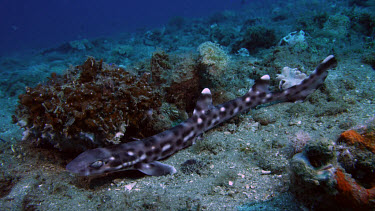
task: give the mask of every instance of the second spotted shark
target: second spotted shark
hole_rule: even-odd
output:
[[[144,139],[103,148],[90,149],[82,153],[69,163],[66,168],[70,172],[83,176],[95,175],[118,171],[134,169],[138,170],[148,175],[157,176],[176,173],[176,169],[172,166],[158,162],[158,160],[162,160],[195,143],[196,139],[206,131],[231,118],[240,113],[248,110],[262,104],[274,102],[291,102],[303,100],[323,83],[328,74],[328,70],[337,64],[335,57],[331,54],[319,65],[309,77],[305,79],[299,84],[279,92],[270,92],[268,89],[270,77],[267,75],[262,76],[244,96],[235,99],[213,107],[211,93],[209,89],[205,88],[198,99],[196,107],[191,117],[177,126],[155,135]]]

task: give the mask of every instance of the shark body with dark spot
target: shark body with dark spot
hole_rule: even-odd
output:
[[[257,80],[251,89],[243,96],[216,106],[212,106],[212,98],[210,90],[206,88],[202,91],[193,114],[189,119],[174,127],[158,134],[144,139],[103,148],[90,149],[82,153],[67,165],[67,170],[78,175],[83,176],[95,175],[118,171],[134,169],[138,170],[148,175],[157,176],[176,173],[176,169],[172,166],[158,162],[193,144],[197,138],[206,131],[231,118],[240,113],[248,110],[262,104],[273,102],[291,102],[303,100],[323,83],[328,74],[328,69],[334,66],[337,62],[334,56],[330,55],[322,62],[308,78],[304,79],[301,83],[280,92],[269,92],[268,88],[270,77],[266,75]]]

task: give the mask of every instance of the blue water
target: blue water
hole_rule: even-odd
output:
[[[238,9],[244,6],[244,2],[240,0],[192,0],[186,1],[164,0],[144,0],[140,1],[136,0],[114,0],[110,1],[96,0],[62,0],[58,1],[36,0],[31,1],[25,0],[1,0],[0,3],[0,55],[8,54],[14,51],[35,48],[49,47],[66,41],[87,38],[91,38],[108,35],[121,32],[130,32],[140,29],[155,27],[167,23],[169,19],[176,16],[189,17],[197,17],[206,16],[217,11]]]

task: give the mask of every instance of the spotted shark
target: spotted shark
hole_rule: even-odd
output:
[[[293,102],[303,100],[321,86],[328,74],[328,70],[337,64],[335,57],[330,55],[320,63],[311,75],[300,83],[287,89],[276,92],[270,92],[268,88],[270,79],[269,75],[265,75],[258,79],[249,91],[245,95],[216,106],[212,105],[212,95],[208,88],[203,89],[197,101],[196,106],[191,117],[178,125],[160,133],[144,139],[107,147],[91,149],[83,152],[70,162],[66,167],[67,171],[83,176],[97,175],[107,173],[118,171],[134,169],[138,170],[147,175],[158,176],[175,173],[176,169],[172,166],[157,161],[162,160],[195,143],[196,139],[208,130],[243,112],[262,104],[284,102]]]

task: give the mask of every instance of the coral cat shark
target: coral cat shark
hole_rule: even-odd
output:
[[[299,84],[278,92],[271,92],[268,90],[270,78],[269,75],[265,75],[260,78],[245,95],[216,106],[212,105],[212,95],[208,88],[203,89],[197,103],[192,116],[180,124],[174,127],[160,133],[144,139],[102,148],[97,148],[88,150],[80,154],[66,166],[67,171],[83,176],[97,175],[111,172],[134,169],[138,170],[147,175],[158,176],[175,173],[176,169],[172,166],[157,161],[162,160],[195,143],[196,139],[208,130],[243,112],[262,104],[274,102],[293,102],[303,100],[321,86],[328,74],[328,70],[337,64],[335,57],[331,55],[321,62],[311,75]]]

